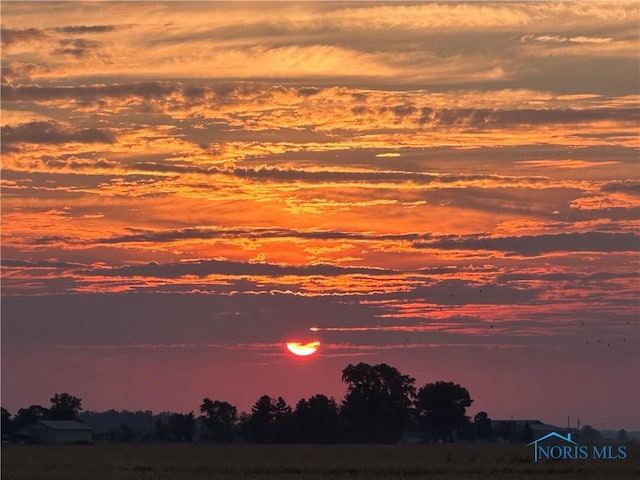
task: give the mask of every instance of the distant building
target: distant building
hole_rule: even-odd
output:
[[[54,444],[85,443],[91,443],[93,433],[91,427],[77,421],[61,421],[39,420],[34,424],[19,431],[16,435],[23,440],[28,442]]]
[[[578,433],[577,430],[569,428],[569,429],[547,424],[535,419],[515,419],[511,420],[491,420],[493,432],[495,437],[506,441],[512,441],[527,443],[544,436],[553,432],[565,435],[569,433],[574,434]]]

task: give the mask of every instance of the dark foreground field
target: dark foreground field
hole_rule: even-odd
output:
[[[410,445],[388,446],[338,445],[327,446],[285,445],[262,446],[254,445],[104,445],[82,446],[18,446],[8,445],[2,447],[1,480],[22,479],[26,480],[89,479],[101,480],[148,479],[196,480],[201,479],[376,479],[512,479],[552,478],[563,479],[601,479],[611,480],[640,478],[639,447],[630,448],[627,460],[577,460],[532,462],[532,450],[524,446],[486,445]]]

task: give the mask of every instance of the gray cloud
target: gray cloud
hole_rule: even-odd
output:
[[[119,182],[138,183],[153,181],[153,177],[146,175],[112,175],[85,173],[68,172],[60,173],[48,171],[38,171],[26,172],[8,169],[2,172],[4,178],[14,180],[23,187],[37,189],[41,187],[56,188],[62,189],[61,193],[68,193],[75,188],[99,188],[101,185]],[[73,160],[68,157],[58,161],[73,168],[75,163],[82,164],[83,167],[76,166],[76,170],[83,170],[84,163],[100,166],[107,166],[111,162],[103,163],[100,158],[92,162],[91,160]],[[46,191],[39,190],[38,195],[46,196]],[[54,164],[57,160],[46,159],[45,164],[53,160]]]
[[[434,237],[427,233],[379,234],[372,232],[311,231],[273,228],[195,228],[191,228],[163,231],[141,232],[98,239],[90,243],[108,245],[113,244],[146,242],[170,242],[188,239],[244,238],[251,239],[284,238],[365,241],[402,241],[411,242],[414,248],[429,248],[451,250],[495,250],[507,252],[512,255],[532,256],[552,252],[612,252],[635,251],[640,245],[640,238],[632,233],[589,232],[531,236],[493,238],[480,235]],[[271,274],[278,275],[281,267],[261,264],[242,264],[246,274]],[[210,261],[204,269],[214,268],[217,273],[231,273],[233,263]],[[127,267],[121,272],[128,272],[140,268],[162,271],[158,266],[153,264],[145,267]],[[389,273],[385,270],[368,270],[357,272],[348,267],[343,273]],[[189,270],[186,265],[177,264],[168,267],[171,271],[178,272]],[[346,267],[331,267],[336,269],[328,274],[336,274]],[[304,267],[315,268],[319,270],[327,266]],[[74,243],[73,239],[65,239],[70,243]],[[113,275],[116,270],[109,270]]]
[[[204,83],[187,84],[175,81],[141,81],[122,83],[64,86],[15,85],[3,84],[2,89],[3,101],[34,101],[71,100],[75,99],[83,101],[98,100],[108,97],[113,98],[126,98],[130,97],[153,98],[165,97],[175,94],[183,94],[188,101],[209,96],[216,97],[227,102],[234,98],[259,97],[263,96],[267,100],[271,94],[288,91],[287,87],[266,82],[233,81],[212,79]],[[65,39],[60,42],[62,47],[86,49],[96,47],[98,43],[85,39]],[[308,97],[320,93],[320,88],[309,86],[291,87],[292,91],[303,97]]]
[[[91,269],[81,272],[86,275],[110,276],[114,277],[129,276],[145,276],[165,278],[176,278],[188,275],[196,275],[202,277],[213,274],[230,275],[254,275],[277,276],[293,275],[304,276],[313,275],[328,276],[351,275],[355,274],[386,275],[397,272],[380,268],[356,267],[347,267],[325,264],[320,264],[304,266],[286,266],[263,263],[250,263],[213,260],[199,260],[187,262],[159,264],[154,262],[143,265],[130,265],[117,268],[101,268]]]
[[[162,172],[191,173],[222,175],[228,175],[259,180],[286,182],[300,181],[305,182],[354,182],[367,183],[380,182],[403,183],[407,182],[420,184],[443,183],[470,182],[484,180],[519,184],[523,182],[536,183],[545,183],[549,181],[547,177],[538,176],[512,177],[499,175],[471,174],[434,174],[418,172],[390,171],[313,171],[298,169],[267,167],[245,168],[241,167],[227,168],[211,167],[206,169],[196,166],[154,162],[140,162],[131,166],[139,170]]]
[[[313,96],[319,94],[322,90],[322,89],[315,87],[302,87],[297,89],[298,94],[301,96],[306,97]]]
[[[117,30],[123,27],[120,26],[111,25],[72,25],[56,28],[56,31],[64,33],[75,34],[105,33]]]
[[[406,299],[422,301],[431,304],[445,305],[494,304],[508,305],[525,303],[535,300],[542,291],[541,289],[533,289],[515,288],[504,285],[474,283],[462,280],[445,280],[422,285],[407,291],[378,295],[377,298],[386,298],[396,300]],[[390,308],[383,304],[380,308],[386,309]],[[397,305],[390,307],[394,310]]]
[[[441,248],[451,250],[496,250],[506,252],[512,255],[535,256],[545,253],[556,252],[614,252],[637,251],[640,246],[640,237],[632,233],[619,233],[588,232],[584,233],[569,233],[528,236],[493,238],[479,235],[459,236],[449,236],[427,242],[414,242],[414,248]]]
[[[63,39],[59,40],[59,48],[53,51],[57,54],[71,55],[77,58],[81,58],[95,52],[100,44],[94,41],[81,38],[75,38],[71,39]]]
[[[553,211],[557,209],[564,215],[569,215],[573,213],[570,208],[564,206],[581,195],[581,190],[577,188],[557,187],[550,186],[554,183],[549,180],[549,186],[543,185],[537,185],[533,187],[524,185],[502,186],[491,188],[465,187],[463,191],[459,188],[442,188],[425,190],[424,198],[431,204],[441,204],[476,211],[488,212],[496,214],[504,213],[511,214],[517,214],[523,217],[554,218]],[[523,176],[522,183],[528,181]],[[512,183],[507,181],[502,183]]]
[[[293,165],[299,162],[319,162],[326,168],[333,166],[354,166],[359,167],[372,165],[377,169],[385,168],[409,172],[413,171],[418,172],[449,172],[453,165],[461,171],[503,172],[506,165],[511,166],[513,162],[525,160],[570,159],[601,161],[610,159],[635,165],[638,158],[638,152],[636,148],[617,145],[594,145],[580,146],[579,150],[560,145],[546,144],[522,144],[517,146],[503,145],[498,147],[486,146],[470,149],[455,147],[410,147],[380,149],[368,148],[332,150],[330,155],[322,151],[307,151],[303,153],[296,151],[261,155],[254,158],[249,157],[242,163],[257,166],[278,161]],[[387,158],[376,158],[376,154],[389,152],[399,153],[401,157]]]
[[[398,234],[386,234],[347,232],[328,230],[299,230],[279,228],[204,228],[195,227],[173,230],[141,232],[111,237],[96,239],[94,243],[105,244],[113,244],[137,242],[166,242],[193,239],[238,238],[256,239],[279,238],[288,238],[334,240],[395,241],[413,241],[432,238],[427,234],[412,233]]]
[[[6,126],[2,128],[1,137],[3,145],[20,143],[60,144],[69,142],[92,143],[113,143],[117,140],[115,136],[109,129],[85,128],[73,128],[63,126],[53,121],[38,121],[12,126]]]
[[[615,56],[589,57],[573,57],[560,55],[555,58],[527,58],[528,74],[516,83],[521,87],[552,91],[560,94],[593,93],[616,96],[627,95],[637,95],[639,91],[638,80],[640,73],[640,64],[637,60],[637,55],[632,58],[627,58]]]
[[[34,28],[22,29],[18,29],[2,28],[2,32],[1,39],[2,45],[7,46],[17,43],[28,42],[35,40],[45,40],[48,36],[46,33],[39,29]]]
[[[570,124],[597,121],[621,121],[636,122],[640,121],[640,110],[632,108],[609,108],[576,110],[578,109],[530,109],[508,110],[478,109],[443,109],[435,110],[427,107],[421,109],[421,113],[417,120],[420,125],[425,125],[449,127],[490,128],[501,128],[513,125]],[[400,110],[394,110],[395,115],[402,117],[413,114],[414,110],[405,108]]]
[[[106,97],[123,98],[134,96],[145,98],[162,97],[181,91],[181,85],[173,82],[148,81],[118,84],[58,87],[54,86],[20,85],[15,86],[6,84],[2,85],[2,91],[3,101],[35,101],[68,100],[90,100],[101,99]]]
[[[600,189],[605,192],[616,192],[625,193],[633,195],[640,195],[640,182],[635,180],[629,180],[623,181],[609,182],[605,184]]]
[[[508,273],[500,275],[495,280],[500,283],[507,282],[527,281],[572,282],[578,282],[603,281],[615,279],[637,278],[637,273],[613,272],[597,272],[591,273],[569,272],[545,273],[537,273],[517,272],[515,273]]]
[[[79,263],[65,262],[43,261],[33,262],[25,260],[5,259],[1,259],[0,264],[4,267],[11,267],[34,268],[47,268],[68,269],[81,268],[85,266],[85,265]]]
[[[258,82],[214,81],[204,85],[165,81],[146,81],[117,84],[76,86],[64,87],[2,84],[3,101],[46,101],[57,100],[98,101],[107,97],[118,98],[139,97],[144,99],[167,97],[173,94],[183,94],[185,102],[191,104],[199,99],[204,101],[205,97],[213,97],[228,102],[235,98],[250,98],[265,101],[274,93],[287,90],[284,86]],[[354,114],[374,113],[381,114],[392,112],[398,119],[411,119],[417,126],[474,128],[479,129],[502,128],[517,125],[566,124],[603,121],[640,122],[640,110],[632,108],[561,109],[529,109],[507,110],[462,108],[456,109],[443,109],[419,106],[407,102],[400,104],[381,107],[375,111],[364,106],[353,107]],[[87,39],[61,39],[57,52],[82,57],[98,49],[98,43]],[[300,96],[307,97],[320,93],[320,88],[309,86],[300,86],[292,89]]]

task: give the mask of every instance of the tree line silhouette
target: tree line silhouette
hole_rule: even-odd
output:
[[[339,405],[335,399],[322,394],[300,399],[293,409],[282,397],[274,398],[264,394],[253,405],[250,412],[239,413],[235,406],[225,401],[204,398],[199,408],[200,415],[196,418],[193,411],[188,413],[165,413],[154,416],[152,431],[148,431],[143,441],[176,442],[190,442],[196,439],[213,442],[288,443],[394,443],[401,441],[421,441],[490,440],[498,436],[509,440],[530,441],[531,431],[527,425],[517,431],[512,425],[508,425],[508,431],[494,431],[491,421],[486,412],[477,413],[472,421],[465,411],[473,402],[467,389],[453,382],[436,381],[416,389],[414,378],[400,373],[396,368],[383,363],[375,365],[360,363],[343,368],[342,380],[347,386],[346,395]],[[18,410],[14,418],[2,407],[2,433],[15,433],[39,420],[88,420],[91,415],[110,415],[121,419],[115,411],[94,414],[82,412],[81,399],[67,393],[59,393],[52,396],[50,409],[35,405]],[[135,441],[137,433],[134,427],[122,421],[113,439],[119,441]],[[138,416],[150,418],[151,412],[127,412],[133,421]]]

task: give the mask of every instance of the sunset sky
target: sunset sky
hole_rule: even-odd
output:
[[[475,399],[469,414],[484,410],[494,419],[535,418],[560,426],[580,421],[598,428],[640,429],[640,248],[639,83],[640,4],[636,2],[502,3],[303,2],[39,3],[2,1],[2,405],[12,413],[28,404],[48,405],[53,393],[66,391],[82,398],[84,408],[196,412],[204,397],[228,401],[247,411],[260,395],[282,396],[291,404],[319,392],[342,399],[341,370],[350,362],[387,363],[416,378],[417,386],[440,380],[462,383]],[[316,354],[300,359],[286,350],[285,341],[320,341]]]

